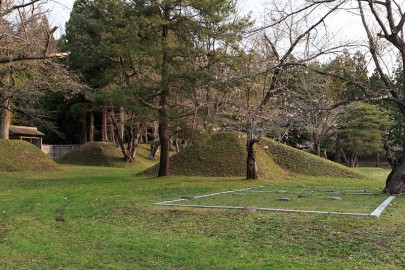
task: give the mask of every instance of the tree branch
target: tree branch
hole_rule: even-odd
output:
[[[44,55],[28,55],[8,56],[1,56],[0,59],[0,63],[6,63],[22,61],[27,61],[40,60],[56,58],[64,58],[69,56],[71,54],[68,52],[66,53],[55,53]]]
[[[53,37],[53,35],[58,28],[58,27],[55,26],[48,34],[47,32],[47,42],[46,40],[45,48],[43,54],[46,55],[48,54],[49,49],[52,37]]]
[[[281,58],[278,65],[276,66],[272,76],[271,82],[269,88],[260,105],[258,108],[259,112],[264,108],[270,99],[274,95],[274,91],[277,87],[279,77],[283,71],[283,67],[285,63],[301,40],[306,36],[319,25],[332,13],[338,9],[343,3],[339,3],[331,9],[323,16],[317,21],[313,24],[304,32],[297,37],[292,43],[285,54]]]
[[[277,61],[281,60],[280,59],[279,55],[275,46],[271,40],[270,40],[266,34],[264,34],[264,38],[270,45],[274,54],[274,57],[275,55]]]
[[[382,1],[373,1],[374,3],[379,5],[386,6],[386,2]],[[371,1],[369,0],[359,0],[359,2],[365,2],[369,3]]]
[[[394,89],[393,83],[391,81],[386,75],[383,71],[383,68],[382,68],[379,60],[377,54],[375,47],[376,47],[376,43],[368,26],[365,19],[365,16],[363,8],[361,3],[359,0],[358,4],[363,25],[367,34],[367,36],[369,40],[369,50],[376,66],[376,68],[383,82],[387,88],[388,90],[395,99],[399,100],[399,96],[397,92]]]
[[[405,12],[403,15],[402,13],[401,19],[397,26],[396,25],[396,30],[398,31],[402,31],[400,30],[404,27],[405,21]]]
[[[33,0],[29,2],[24,4],[19,5],[15,5],[8,9],[7,9],[4,11],[0,13],[0,16],[3,17],[6,15],[7,15],[15,10],[26,7],[42,0]]]
[[[372,0],[368,0],[369,6],[373,15],[381,28],[383,32],[385,37],[388,38],[390,36],[388,31],[385,26],[377,12],[374,5],[375,3],[376,2]],[[386,3],[384,6],[387,7]],[[360,3],[359,1],[359,5],[361,5]]]
[[[137,100],[144,105],[149,108],[155,110],[161,110],[163,107],[160,105],[156,105],[149,102],[143,99],[138,96],[135,96],[136,100]]]
[[[340,107],[345,106],[352,103],[358,102],[362,102],[381,101],[388,101],[393,102],[397,104],[404,105],[401,101],[390,96],[381,96],[377,97],[365,97],[348,100],[345,100],[334,104],[324,109],[327,110],[332,110]]]
[[[307,10],[312,8],[314,7],[315,9],[317,5],[327,3],[331,3],[337,1],[335,0],[325,0],[321,1],[313,1],[313,3],[309,4],[309,5],[302,8],[294,11],[288,14],[284,17],[277,21],[273,23],[253,30],[247,33],[250,34],[265,30],[266,29],[271,28],[281,23],[287,19],[288,18]]]

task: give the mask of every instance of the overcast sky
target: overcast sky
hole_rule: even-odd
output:
[[[47,3],[47,7],[50,9],[50,13],[49,20],[52,26],[59,26],[59,30],[64,31],[64,27],[66,22],[69,18],[70,14],[74,1],[75,0],[51,0]]]
[[[328,19],[330,24],[333,25],[333,32],[337,33],[343,39],[350,39],[364,37],[364,30],[363,30],[359,20],[353,16],[348,16],[348,14],[342,14],[342,13]],[[54,26],[59,26],[59,33],[64,32],[65,24],[69,18],[72,7],[75,0],[48,0],[47,7],[51,10],[50,15],[50,23]],[[253,11],[253,16],[257,18],[262,16],[264,12],[263,4],[266,0],[238,0],[238,8],[240,12],[244,13],[248,13],[249,11]]]
[[[58,26],[61,31],[64,31],[64,27],[66,22],[69,18],[72,7],[75,0],[48,0],[47,7],[51,10],[50,15],[50,21],[53,26]],[[261,3],[265,0],[250,0],[246,1],[243,0],[238,2],[239,10],[244,13],[248,13],[250,11],[254,11],[258,13],[261,9]]]

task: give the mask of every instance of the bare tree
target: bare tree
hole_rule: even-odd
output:
[[[247,179],[256,178],[258,174],[255,156],[251,152],[254,144],[261,139],[260,127],[264,125],[262,120],[265,113],[265,109],[273,98],[285,93],[286,89],[285,79],[288,78],[288,70],[297,65],[303,65],[321,56],[331,53],[335,53],[343,48],[342,44],[334,44],[330,42],[333,37],[329,36],[325,23],[326,18],[339,9],[345,1],[329,1],[327,8],[323,8],[324,2],[298,1],[274,1],[269,5],[270,11],[270,23],[256,30],[263,35],[267,47],[265,56],[269,59],[268,64],[262,72],[268,74],[269,82],[267,87],[259,104],[250,114],[252,119],[248,123],[255,123],[248,128],[247,144],[248,158]]]
[[[294,117],[298,129],[308,136],[313,147],[312,152],[321,157],[321,144],[325,138],[331,135],[336,124],[335,117],[336,113],[335,110],[325,110],[330,106],[335,103],[336,97],[336,93],[331,88],[331,84],[328,79],[328,78],[307,70],[300,69],[298,72],[297,79],[294,83],[296,84],[295,89],[290,91],[290,110]]]
[[[55,43],[53,35],[57,28],[55,27],[51,29],[46,18],[46,12],[42,8],[43,1],[36,0],[30,1],[21,1],[5,0],[0,2],[0,78],[0,138],[8,139],[8,131],[11,119],[12,99],[17,95],[24,93],[34,93],[45,84],[39,77],[45,78],[47,71],[54,70],[59,70],[55,64],[43,62],[44,60],[59,57],[65,57],[68,53],[55,53]]]
[[[369,93],[365,96],[359,98],[349,99],[334,105],[336,107],[355,101],[362,100],[366,101],[373,100],[384,100],[396,103],[405,121],[405,71],[404,67],[405,61],[405,45],[404,34],[405,14],[404,9],[405,1],[401,0],[383,0],[379,1],[369,0],[348,0],[344,1],[336,0],[313,0],[308,2],[314,5],[322,3],[326,5],[333,3],[337,3],[344,4],[344,7],[350,10],[351,14],[356,13],[358,14],[366,34],[367,39],[365,45],[372,60],[374,66],[385,87],[376,93]],[[403,151],[401,159],[394,167],[387,179],[386,185],[384,192],[395,194],[405,193],[405,161],[405,151]],[[390,73],[394,70],[395,61],[399,64],[401,71],[394,80]],[[404,131],[403,142],[403,148],[405,145],[405,133]]]
[[[405,120],[405,51],[404,28],[405,20],[404,5],[404,1],[387,0],[383,1],[370,1],[372,0],[362,1],[358,0],[358,6],[362,22],[365,30],[367,34],[369,51],[374,62],[376,68],[390,96],[388,99],[396,103]],[[405,193],[405,161],[405,151],[403,151],[401,162],[395,167],[388,177],[384,191],[388,193],[395,194]],[[400,75],[400,84],[395,84],[388,74],[388,70],[384,68],[384,55],[389,50],[394,51],[397,55],[402,71]],[[405,134],[404,132],[403,148],[405,149]]]

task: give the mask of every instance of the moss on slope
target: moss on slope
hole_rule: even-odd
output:
[[[362,176],[357,172],[349,168],[334,162],[286,145],[278,143],[269,139],[265,138],[261,141],[260,145],[265,148],[266,153],[271,157],[278,166],[292,173],[315,176],[342,177],[357,178]]]
[[[221,177],[236,176],[240,176],[245,174],[245,151],[243,143],[244,139],[240,136],[244,134],[232,133],[220,133],[213,136],[211,140],[204,144],[190,146],[179,153],[170,157],[170,174],[175,175],[215,176]],[[156,175],[158,170],[158,165],[157,165],[143,172],[142,174],[149,175]]]
[[[170,174],[174,175],[201,176],[232,177],[245,177],[246,173],[246,152],[245,147],[246,139],[246,135],[242,133],[232,132],[214,134],[212,139],[205,144],[187,148],[178,154],[174,155],[170,158]],[[335,163],[294,148],[275,142],[269,139],[264,138],[256,147],[259,176],[266,179],[281,179],[290,174],[299,174],[315,176],[340,177],[359,177],[359,174],[355,171]],[[141,173],[147,175],[156,175],[158,170],[158,165],[156,165]]]
[[[47,157],[40,149],[28,142],[21,140],[0,140],[0,172],[25,171],[55,171],[59,170],[58,165],[52,160]]]

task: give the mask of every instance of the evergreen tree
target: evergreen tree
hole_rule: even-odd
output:
[[[122,68],[131,67],[134,60],[138,42],[137,31],[137,20],[132,20],[128,5],[125,1],[113,0],[98,0],[94,1],[82,0],[75,1],[69,20],[66,25],[66,33],[62,38],[61,49],[71,52],[67,62],[72,70],[79,71],[84,77],[85,81],[96,89],[100,89],[110,84],[114,84],[122,85]]]
[[[211,72],[213,63],[221,62],[219,51],[228,52],[234,49],[242,31],[246,24],[246,20],[239,20],[234,18],[235,10],[235,2],[227,0],[191,1],[132,1],[132,7],[139,12],[141,24],[140,31],[142,51],[149,59],[157,80],[150,81],[145,85],[139,88],[138,97],[139,101],[148,107],[158,111],[159,117],[159,134],[161,150],[159,176],[169,175],[169,151],[170,147],[169,134],[170,124],[174,116],[178,115],[179,110],[172,110],[178,105],[185,112],[183,108],[187,108],[185,98],[191,94],[196,86],[207,84],[215,78]]]
[[[98,88],[108,88],[114,91],[117,96],[125,96],[125,99],[115,98],[128,102],[132,99],[157,112],[159,123],[159,136],[161,149],[160,176],[169,174],[170,129],[177,129],[178,120],[199,110],[200,106],[194,106],[193,99],[200,90],[209,91],[214,87],[219,64],[225,65],[227,56],[230,52],[234,52],[242,30],[246,26],[247,20],[234,18],[235,2],[227,0],[193,1],[132,1],[100,0],[92,1],[80,0],[75,3],[64,40],[64,47],[71,52],[70,64],[72,68],[81,71],[88,82]]]
[[[357,166],[357,160],[359,155],[369,155],[375,153],[379,153],[383,152],[382,143],[382,139],[386,134],[389,127],[392,124],[387,115],[379,110],[379,106],[361,103],[355,103],[348,106],[343,110],[338,113],[338,129],[337,133],[339,148],[343,150],[345,154],[344,156],[346,164],[351,167]]]

